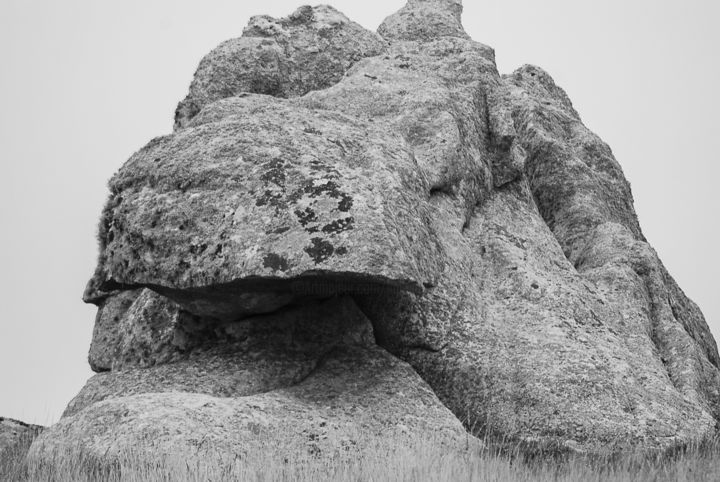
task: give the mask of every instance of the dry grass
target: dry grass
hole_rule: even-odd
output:
[[[573,456],[560,461],[550,457],[529,460],[517,454],[503,454],[480,451],[453,452],[448,449],[438,449],[437,444],[421,442],[408,447],[403,441],[389,441],[363,450],[363,455],[349,453],[331,460],[308,457],[290,461],[271,447],[264,451],[231,460],[203,459],[203,464],[191,463],[180,457],[159,459],[148,462],[147,454],[130,453],[111,463],[94,460],[70,452],[54,461],[28,465],[23,457],[29,445],[28,441],[0,460],[0,481],[69,481],[78,482],[93,481],[162,482],[189,481],[195,482],[222,481],[480,481],[574,482],[715,481],[720,480],[720,442],[711,442],[672,454],[645,456],[629,454],[604,459]]]

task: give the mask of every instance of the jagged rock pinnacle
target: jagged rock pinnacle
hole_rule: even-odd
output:
[[[461,21],[461,17],[463,10],[463,5],[462,0],[408,0],[408,6],[432,5],[437,10],[450,12],[456,17],[458,21]]]
[[[461,19],[463,8],[461,0],[409,0],[406,6],[396,13],[387,18],[378,29],[378,33],[387,40],[403,40],[426,41],[444,37],[454,37],[469,38],[462,26]]]

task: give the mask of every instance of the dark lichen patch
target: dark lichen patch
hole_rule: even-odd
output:
[[[196,255],[200,255],[204,253],[207,250],[208,246],[206,243],[203,243],[198,245],[192,244],[190,245],[189,250],[191,254]]]
[[[286,203],[283,198],[282,194],[278,192],[270,190],[266,190],[256,201],[256,206],[260,207],[265,206],[270,206],[276,208],[277,211],[281,210],[286,209]]]
[[[403,69],[408,69],[412,66],[411,61],[412,60],[409,56],[403,55],[397,55],[394,59],[398,62],[394,65],[398,68]]]
[[[326,260],[333,255],[335,250],[333,245],[329,242],[318,237],[316,237],[311,239],[312,245],[306,247],[304,251],[314,260],[316,264],[319,264]]]
[[[324,194],[334,199],[342,199],[348,195],[342,191],[341,191],[337,183],[331,180],[329,180],[322,184],[316,185],[311,181],[307,182],[303,187],[303,191],[313,197],[317,197]]]
[[[343,212],[348,212],[353,205],[353,200],[350,196],[345,193],[341,193],[341,198],[338,204],[338,209]]]
[[[310,162],[310,167],[313,172],[319,172],[321,171],[328,174],[332,174],[335,176],[341,176],[338,170],[331,166],[329,166],[323,162],[319,160],[315,159]]]
[[[284,257],[275,253],[269,253],[264,256],[263,265],[265,268],[269,268],[275,271],[286,271],[289,267],[288,260]]]
[[[295,203],[304,195],[308,195],[312,198],[316,198],[325,195],[334,199],[341,199],[341,204],[344,200],[343,206],[352,206],[352,201],[346,193],[340,190],[340,188],[334,180],[328,180],[320,184],[315,184],[316,180],[310,179],[303,182],[300,188],[287,196],[290,203]],[[337,171],[321,163],[316,164],[311,163],[315,172],[321,172],[326,175],[329,174],[338,175]],[[349,205],[347,199],[350,200]]]
[[[322,229],[323,233],[334,234],[340,233],[342,232],[353,229],[354,219],[353,217],[348,217],[342,219],[336,220],[324,226]]]
[[[304,227],[311,223],[317,221],[317,214],[310,207],[306,207],[303,211],[298,209],[294,211],[294,213],[300,223]]]
[[[305,194],[312,198],[317,198],[324,195],[330,198],[338,200],[338,210],[345,212],[349,211],[353,205],[353,199],[345,192],[341,190],[339,185],[333,180],[327,180],[317,185],[315,180],[310,179],[303,182],[299,188],[288,194],[287,199],[289,203],[297,203]],[[321,163],[310,162],[314,172],[322,172],[324,178],[329,174],[334,177],[338,175],[337,171]]]
[[[262,181],[275,184],[279,187],[284,187],[286,179],[285,172],[285,166],[282,160],[274,159],[265,163],[263,167],[265,171],[260,178]]]

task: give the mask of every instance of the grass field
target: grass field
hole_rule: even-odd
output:
[[[363,455],[348,453],[330,460],[311,458],[289,460],[269,447],[261,452],[230,460],[205,460],[202,466],[179,457],[154,460],[146,454],[128,454],[110,463],[96,461],[69,453],[50,463],[29,464],[23,459],[30,440],[0,459],[0,481],[66,481],[79,482],[94,481],[162,482],[188,481],[197,482],[241,480],[248,481],[479,481],[575,482],[614,481],[621,482],[680,481],[720,481],[720,442],[714,441],[671,454],[653,455],[623,454],[612,458],[572,456],[560,460],[548,457],[529,460],[518,453],[494,453],[488,449],[458,452],[438,448],[437,444],[421,443],[409,446],[400,441],[384,441],[382,445],[363,449]]]

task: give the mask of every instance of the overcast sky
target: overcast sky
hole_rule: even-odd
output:
[[[86,361],[96,308],[82,303],[81,294],[96,262],[96,225],[107,192],[106,182],[128,157],[153,137],[171,132],[174,107],[184,95],[200,58],[223,40],[239,36],[251,14],[285,16],[301,5],[295,1],[204,0],[196,1],[0,0],[0,325],[0,415],[43,424],[56,422],[65,406],[91,374]],[[466,0],[464,25],[474,39],[495,47],[499,70],[505,74],[528,62],[545,68],[568,93],[584,122],[610,144],[633,188],[636,208],[645,234],[686,293],[701,306],[716,337],[720,334],[720,299],[717,276],[720,271],[718,207],[718,136],[720,109],[720,70],[718,66],[720,3],[715,0],[592,0]],[[405,0],[364,1],[328,0],[330,4],[373,31],[385,17],[401,7]]]

